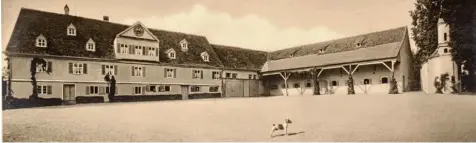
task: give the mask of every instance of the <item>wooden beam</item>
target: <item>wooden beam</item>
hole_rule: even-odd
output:
[[[356,64],[358,65],[354,68],[356,69],[352,69],[354,70],[350,73],[353,75],[353,73],[357,70],[360,65],[361,64]]]
[[[349,76],[350,74],[350,73],[344,66],[340,67],[343,68],[346,73],[348,73]]]
[[[385,62],[381,62],[384,66],[392,72],[393,72],[393,69],[388,66]],[[393,62],[392,61],[392,63],[393,63]]]
[[[321,69],[317,75],[318,78],[324,69]]]

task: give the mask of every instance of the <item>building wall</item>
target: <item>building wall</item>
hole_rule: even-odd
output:
[[[230,73],[230,77],[233,73],[236,73],[237,74],[237,78],[235,79],[250,79],[249,76],[250,75],[252,75],[252,79],[254,75],[256,75],[256,79],[259,79],[258,72],[250,71],[234,70],[223,70],[222,75],[222,77],[227,78],[226,75],[226,73]]]
[[[454,68],[454,63],[452,60],[450,55],[442,55],[444,56],[440,56],[429,59],[426,63],[423,64],[421,70],[420,68],[422,85],[422,90],[427,93],[434,93],[436,92],[436,88],[434,85],[435,79],[436,77],[440,78],[442,74],[446,73],[450,74],[449,75],[450,80],[452,76],[456,74]],[[449,81],[448,80],[446,89],[447,88],[444,92],[451,92]]]
[[[408,89],[411,82],[416,82],[415,76],[413,70],[413,54],[410,47],[409,41],[409,37],[405,35],[405,39],[404,39],[400,49],[399,55],[398,59],[399,58],[400,63],[397,65],[396,76],[395,78],[403,80],[401,79],[405,78],[406,79],[402,82],[402,86],[403,90],[401,91],[408,91],[405,89]],[[408,35],[407,31],[406,34],[407,35]]]

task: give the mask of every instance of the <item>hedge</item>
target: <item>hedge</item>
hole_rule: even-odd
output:
[[[133,95],[128,95],[114,96],[112,101],[110,102],[128,102],[145,101],[154,101],[171,100],[179,100],[183,99],[180,97],[183,95],[179,94],[174,94],[172,95],[139,95],[141,96]]]
[[[210,98],[221,98],[221,93],[199,93],[197,94],[192,94],[188,95],[188,98],[191,99],[195,99]]]
[[[58,98],[48,98],[30,99],[26,99],[20,98],[22,99],[16,98],[11,98],[10,101],[7,106],[8,109],[25,108],[39,107],[46,106],[50,106],[61,105],[62,103],[62,99]],[[2,104],[6,104],[8,103],[4,103]]]
[[[74,99],[76,99],[76,103],[104,103],[105,101],[104,102],[104,97],[100,96],[95,96],[89,97],[83,96],[79,96]]]

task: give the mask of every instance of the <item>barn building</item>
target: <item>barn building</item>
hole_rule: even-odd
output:
[[[104,16],[102,20],[93,19],[70,15],[66,5],[62,14],[22,8],[17,20],[5,53],[9,58],[11,85],[14,98],[28,98],[33,92],[31,74],[35,73],[37,83],[36,90],[41,98],[59,98],[64,101],[73,102],[79,97],[107,96],[110,91],[106,76],[115,78],[117,87],[115,92],[117,96],[178,96],[183,99],[209,97],[249,97],[267,95],[305,95],[328,94],[346,94],[346,81],[351,75],[355,83],[356,94],[379,93],[388,93],[390,80],[393,75],[397,81],[400,92],[406,91],[409,81],[413,79],[412,68],[412,54],[409,43],[407,28],[403,27],[350,37],[268,52],[214,44],[209,43],[206,37],[197,35],[147,28],[141,21],[129,26],[110,22],[108,16]],[[35,65],[30,69],[30,64],[34,58],[41,58],[47,61],[44,69],[41,65]]]

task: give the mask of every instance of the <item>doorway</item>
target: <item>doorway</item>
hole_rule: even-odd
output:
[[[66,101],[74,101],[75,99],[75,85],[73,84],[64,84],[63,87],[63,100]]]
[[[181,85],[182,100],[187,100],[188,99],[189,91],[189,86],[187,85]]]

